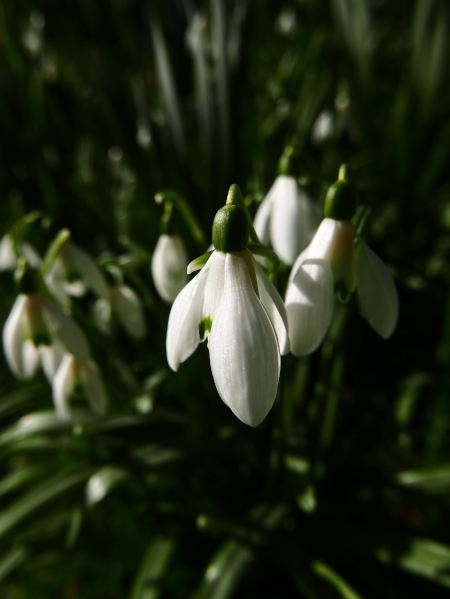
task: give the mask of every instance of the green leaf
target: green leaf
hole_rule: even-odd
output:
[[[87,505],[91,507],[98,503],[105,498],[107,494],[127,478],[128,478],[129,474],[125,469],[112,465],[108,465],[101,468],[90,477],[87,483],[86,490],[86,499]]]
[[[12,571],[18,567],[28,558],[29,552],[27,548],[21,546],[19,547],[15,547],[5,554],[4,554],[0,560],[0,581],[3,581]]]
[[[339,593],[343,599],[362,599],[361,595],[355,592],[350,585],[329,566],[325,563],[320,561],[314,561],[312,564],[312,568],[314,572],[329,582]]]
[[[47,480],[24,495],[2,510],[0,514],[0,538],[4,537],[10,530],[38,509],[65,493],[79,485],[94,472],[92,467],[85,467],[70,473],[59,474],[52,478]]]
[[[144,556],[133,584],[132,590],[129,599],[157,599],[161,596],[162,586],[167,569],[176,546],[176,539],[170,536],[160,535],[153,538]]]
[[[421,469],[404,471],[397,474],[395,477],[397,483],[405,487],[418,489],[428,494],[447,494],[450,490],[450,463],[440,465]]]

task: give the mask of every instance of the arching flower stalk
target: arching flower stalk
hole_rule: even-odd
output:
[[[251,426],[258,426],[270,411],[276,396],[281,365],[280,354],[285,354],[289,349],[286,314],[283,302],[276,289],[259,267],[247,247],[249,232],[247,217],[235,203],[240,188],[233,184],[228,195],[227,203],[216,215],[213,226],[213,243],[215,248],[200,272],[178,295],[172,307],[169,319],[166,344],[168,363],[174,371],[195,351],[200,341],[208,340],[211,369],[217,390],[223,401],[241,421]]]
[[[325,205],[325,217],[310,244],[297,259],[291,271],[286,293],[286,308],[288,317],[291,352],[298,357],[314,351],[322,342],[330,325],[334,307],[335,294],[340,301],[344,302],[348,300],[352,292],[356,290],[361,313],[375,331],[385,339],[391,336],[395,329],[398,318],[398,297],[394,282],[388,268],[357,235],[351,222],[356,204],[353,187],[346,179],[346,169],[344,164],[340,171],[339,178],[329,189]]]

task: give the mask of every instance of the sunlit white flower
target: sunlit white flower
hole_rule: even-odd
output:
[[[13,247],[13,243],[10,235],[4,235],[0,240],[0,271],[13,270],[17,267],[17,258]],[[41,262],[41,258],[33,247],[28,242],[20,242],[16,245],[20,255],[22,255],[33,268],[38,268]]]
[[[17,298],[3,328],[3,348],[10,369],[17,378],[26,379],[32,377],[41,362],[48,378],[51,378],[57,367],[61,356],[61,348],[72,353],[81,361],[87,361],[90,357],[90,349],[84,334],[75,322],[59,308],[38,294],[20,294]]]
[[[335,120],[333,115],[331,111],[324,109],[319,115],[315,121],[313,125],[311,133],[311,138],[314,145],[319,145],[327,141],[332,138],[335,132]]]
[[[109,330],[112,314],[115,314],[129,335],[137,339],[141,339],[145,337],[147,333],[147,328],[142,301],[137,293],[132,289],[125,285],[119,285],[110,287],[107,298],[102,298],[98,299],[95,305],[95,316],[100,327],[105,333]]]
[[[200,342],[208,337],[211,368],[217,390],[222,399],[240,420],[249,425],[256,426],[262,422],[273,405],[277,390],[280,370],[280,353],[285,354],[289,349],[286,314],[283,302],[276,289],[259,267],[248,249],[230,252],[214,251],[201,271],[177,296],[170,313],[167,335],[167,356],[170,367],[175,371],[195,350]]]
[[[107,297],[108,293],[108,288],[106,280],[103,274],[94,261],[86,252],[70,241],[66,241],[62,247],[59,254],[45,278],[46,283],[53,296],[60,301],[63,306],[68,306],[70,302],[69,296],[79,297],[84,295],[89,288],[91,290],[100,297]]]
[[[105,413],[107,408],[107,397],[102,378],[98,366],[94,360],[88,359],[84,361],[77,359],[74,355],[67,353],[64,357],[53,379],[52,387],[53,397],[56,413],[62,418],[66,419],[70,417],[70,410],[69,401],[72,396],[81,396],[86,397],[92,410],[96,413],[101,415]]]
[[[369,248],[359,237],[355,251],[354,240],[355,231],[351,222],[325,218],[308,247],[297,259],[291,271],[286,294],[286,309],[288,317],[291,352],[297,356],[309,354],[321,344],[329,327],[333,312],[335,291],[343,300],[356,288],[357,295],[362,315],[379,335],[386,339],[394,332],[398,317],[398,298],[394,282],[388,268]]]
[[[304,191],[300,189],[295,178],[287,175],[279,175],[257,210],[254,221],[254,227],[262,243],[266,245],[270,243],[282,261],[291,266],[297,257],[310,241],[317,227],[319,220],[314,205]]]
[[[187,284],[187,275],[186,271],[188,263],[188,257],[183,243],[180,237],[162,234],[159,238],[152,257],[151,268],[154,283],[158,293],[165,302],[171,304],[181,290]]]

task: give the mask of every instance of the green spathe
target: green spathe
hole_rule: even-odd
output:
[[[351,220],[355,214],[357,200],[355,189],[349,178],[349,171],[347,165],[343,164],[339,169],[338,180],[329,187],[325,201],[324,214],[325,218],[331,218],[335,220]]]
[[[226,205],[217,212],[213,222],[212,233],[212,238],[213,244],[216,250],[225,253],[243,251],[247,247],[249,236],[249,228],[246,216],[242,210],[237,205]]]

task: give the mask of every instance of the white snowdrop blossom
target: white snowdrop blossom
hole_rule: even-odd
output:
[[[216,216],[213,228],[213,239],[216,249],[211,255],[201,271],[178,295],[170,312],[166,342],[168,363],[174,371],[194,352],[200,342],[208,338],[211,369],[217,390],[222,400],[241,421],[251,426],[257,426],[263,421],[273,404],[277,391],[281,363],[280,356],[288,352],[287,318],[283,302],[276,289],[256,263],[250,251],[246,248],[248,237],[248,225],[244,215],[237,206],[226,205]],[[246,239],[238,244],[214,242],[214,230],[219,214],[225,209],[238,209],[247,227]],[[227,248],[231,251],[219,251]]]
[[[0,240],[0,271],[13,270],[17,267],[17,258],[14,251],[13,242],[10,235],[4,235]],[[36,250],[27,242],[19,242],[17,245],[18,252],[26,259],[30,266],[37,269],[40,265],[41,259]]]
[[[313,144],[318,146],[327,141],[333,138],[335,131],[335,120],[333,115],[331,111],[324,109],[319,115],[315,121],[312,128],[311,133],[311,137]]]
[[[147,326],[142,301],[138,294],[131,288],[125,285],[109,287],[108,298],[101,298],[96,301],[95,308],[95,316],[100,328],[104,331],[108,331],[112,314],[115,314],[129,336],[139,339],[145,338],[147,332]]]
[[[102,378],[98,366],[94,360],[88,359],[84,361],[77,359],[74,355],[67,353],[62,360],[60,365],[53,379],[52,386],[53,398],[56,414],[63,419],[68,419],[70,415],[69,401],[72,396],[82,396],[86,397],[93,412],[102,415],[106,413],[108,401]]]
[[[159,238],[152,257],[151,268],[153,280],[157,291],[160,296],[166,303],[171,304],[181,290],[186,284],[188,280],[186,271],[188,263],[188,257],[183,242],[179,236],[175,236],[162,234]]]
[[[17,298],[3,328],[3,346],[6,359],[10,369],[15,376],[20,379],[27,379],[33,377],[41,362],[47,378],[51,379],[59,364],[63,352],[67,351],[73,354],[81,361],[87,361],[90,357],[90,348],[85,336],[76,323],[59,308],[37,293],[31,294],[20,294]]]
[[[351,222],[325,218],[307,249],[298,257],[292,269],[288,283],[285,302],[288,317],[291,352],[298,357],[312,352],[322,343],[330,324],[333,312],[335,291],[344,301],[355,288],[361,313],[375,331],[386,340],[394,331],[398,318],[398,298],[395,284],[387,267],[362,240],[358,239],[356,249],[354,242],[355,231]]]
[[[104,275],[91,257],[82,249],[70,241],[66,241],[62,247],[59,254],[45,278],[45,282],[51,293],[62,305],[66,307],[70,305],[70,300],[69,296],[80,297],[86,294],[88,289],[92,290],[98,297],[107,297],[108,293],[108,286]]]
[[[299,187],[295,178],[287,175],[280,175],[276,179],[266,196],[259,206],[254,219],[254,226],[259,238],[264,245],[271,245],[282,261],[291,266],[297,257],[310,241],[319,223],[319,219],[314,205],[305,192]]]

